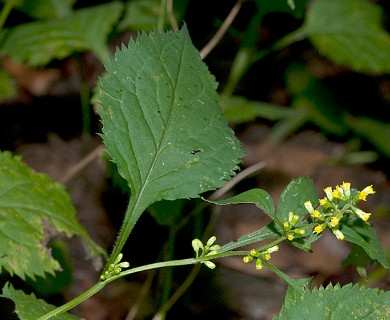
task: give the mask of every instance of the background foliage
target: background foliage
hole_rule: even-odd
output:
[[[223,39],[205,60],[219,83],[219,102],[226,119],[240,132],[252,123],[265,123],[270,129],[267,140],[278,144],[304,129],[316,130],[329,140],[344,142],[348,151],[336,160],[349,164],[370,163],[388,173],[388,167],[380,166],[390,158],[390,128],[386,111],[390,102],[389,78],[390,64],[390,46],[388,4],[384,1],[354,0],[296,0],[294,11],[284,0],[238,1],[242,8]],[[76,104],[82,110],[64,126],[73,127],[75,117],[81,122],[82,132],[89,134],[99,131],[100,127],[90,102],[98,75],[104,79],[102,65],[114,51],[117,44],[140,32],[170,27],[169,14],[165,14],[164,1],[150,0],[106,1],[89,2],[81,1],[20,0],[16,1],[3,1],[3,13],[12,5],[9,17],[3,15],[0,20],[4,25],[0,34],[0,54],[2,58],[0,73],[0,96],[4,105],[19,103],[22,95],[48,97],[59,93],[51,90],[34,91],[23,81],[24,75],[32,71],[60,70],[62,76],[72,68],[77,80],[73,89],[77,96]],[[175,16],[181,26],[186,21],[194,46],[201,49],[219,28],[235,1],[195,1],[173,1]],[[167,201],[154,204],[150,210],[157,223],[165,226],[169,233],[164,260],[174,256],[176,224],[185,225],[182,221],[185,211],[196,217],[191,227],[199,237],[206,223],[193,213],[200,210],[195,201],[189,209],[181,202],[174,203],[175,215],[167,215]],[[45,249],[40,242],[48,231],[41,229],[41,236],[34,241],[37,251],[25,272],[2,264],[4,269],[23,278],[36,276],[59,269],[53,258],[45,264],[46,270],[35,269],[35,260],[40,258]],[[102,252],[91,241],[81,226],[72,223],[71,227],[60,226],[57,231],[67,231],[68,235],[79,234],[86,240],[93,252]],[[173,274],[169,270],[162,276],[160,297],[162,306],[168,301]],[[0,144],[0,148],[16,149],[16,140],[7,129],[6,117],[0,118],[1,134],[8,143]],[[23,167],[18,172],[28,174],[39,190],[39,179],[45,179]],[[74,209],[70,207],[69,200],[64,197],[62,205],[67,206],[70,220],[74,219]],[[195,142],[188,156],[208,148]],[[125,184],[112,166],[114,184]],[[17,158],[13,158],[6,152],[1,156],[22,166]],[[10,286],[3,294],[10,296],[19,294]],[[3,167],[2,182],[7,183],[8,168]],[[10,209],[8,203],[1,206],[3,217]],[[31,68],[20,76],[15,67]],[[20,202],[12,203],[14,214],[18,213]],[[21,241],[21,248],[32,243],[31,239]],[[34,189],[25,191],[25,195],[35,195]],[[171,198],[166,195],[159,195],[156,200]],[[39,132],[39,125],[33,124],[33,131]],[[261,204],[266,213],[273,211]],[[45,200],[36,196],[39,205]],[[129,193],[126,183],[122,189]],[[81,134],[81,129],[76,129],[76,135]],[[28,210],[39,211],[39,206]],[[347,293],[357,288],[346,288]],[[24,224],[25,228],[32,228],[30,224]],[[282,310],[281,316],[286,314],[287,310]],[[68,104],[69,114],[73,108]]]

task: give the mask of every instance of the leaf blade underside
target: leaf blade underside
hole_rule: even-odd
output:
[[[133,197],[139,198],[143,210],[150,204],[163,199],[168,200],[198,197],[200,193],[221,187],[233,176],[243,154],[240,143],[227,125],[218,105],[217,84],[205,65],[200,59],[198,52],[192,44],[185,26],[179,32],[141,34],[136,42],[131,41],[128,47],[123,46],[106,66],[109,75],[100,81],[99,108],[103,123],[103,138],[108,152],[118,167],[119,173],[128,181]]]

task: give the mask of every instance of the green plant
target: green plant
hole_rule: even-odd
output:
[[[252,100],[239,95],[240,87],[249,71],[266,58],[272,61],[272,56],[299,43],[306,43],[314,54],[319,54],[332,62],[336,68],[340,66],[350,72],[365,74],[369,77],[388,75],[390,71],[390,35],[383,25],[384,10],[378,5],[366,0],[315,0],[309,1],[305,0],[295,1],[295,10],[290,10],[285,1],[255,0],[256,10],[247,27],[241,33],[242,40],[233,61],[228,80],[221,95],[221,106],[228,120],[236,124],[252,121],[257,118],[267,119],[275,124],[272,128],[268,139],[274,143],[282,141],[306,125],[313,125],[328,136],[342,137],[346,139],[352,133],[361,140],[369,142],[374,150],[383,156],[389,157],[390,152],[387,140],[389,136],[389,125],[381,118],[358,109],[356,103],[348,108],[345,99],[341,102],[330,88],[325,85],[323,80],[313,74],[305,64],[305,58],[300,54],[295,62],[290,57],[289,66],[285,69],[286,89],[291,99],[288,107],[268,102]],[[267,45],[262,44],[258,30],[267,15],[281,12],[292,15],[301,25],[293,31]],[[357,153],[353,155],[356,162],[373,162],[378,158],[374,151]],[[383,102],[385,107],[389,104],[386,97]],[[348,82],[344,85],[348,89]]]
[[[281,242],[287,241],[299,249],[311,251],[311,244],[320,238],[325,229],[329,229],[338,239],[348,241],[362,248],[370,258],[389,270],[389,265],[383,253],[372,225],[368,223],[371,214],[358,209],[358,203],[374,192],[372,185],[358,192],[345,182],[338,186],[325,188],[325,197],[318,199],[312,179],[302,177],[292,181],[281,194],[276,211],[269,193],[260,189],[254,189],[224,200],[207,200],[213,204],[222,205],[241,203],[254,203],[273,220],[267,226],[251,234],[245,235],[236,241],[220,246],[215,244],[215,236],[204,243],[197,238],[191,243],[196,257],[179,260],[164,261],[132,268],[129,262],[123,261],[122,248],[140,216],[149,206],[158,201],[201,197],[201,193],[221,187],[234,175],[243,154],[240,143],[227,125],[217,103],[216,83],[191,42],[186,26],[178,31],[144,33],[117,51],[113,59],[106,61],[107,74],[100,79],[97,101],[103,124],[103,139],[112,160],[117,164],[119,173],[127,182],[131,191],[129,203],[122,226],[113,250],[96,284],[84,293],[57,309],[32,295],[27,295],[8,284],[4,286],[2,296],[15,301],[17,314],[22,319],[76,319],[65,313],[113,281],[140,271],[175,266],[202,264],[214,269],[214,259],[232,256],[242,256],[244,264],[254,260],[257,270],[265,266],[290,285],[279,318],[299,319],[312,309],[313,302],[321,296],[316,319],[335,317],[352,317],[385,319],[390,311],[389,292],[354,286],[334,286],[310,290],[310,279],[292,279],[269,261]],[[75,220],[74,211],[63,188],[44,175],[35,173],[10,153],[2,152],[0,160],[0,214],[4,248],[0,266],[22,278],[53,273],[59,266],[44,246],[48,231],[53,228],[68,235],[78,234],[86,241],[91,254],[102,253]],[[353,297],[338,307],[334,307],[335,300]],[[235,250],[249,244],[256,244],[252,250]],[[28,265],[20,252],[30,256]]]

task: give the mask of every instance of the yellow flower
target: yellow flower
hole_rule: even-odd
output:
[[[337,199],[346,200],[350,197],[350,183],[348,182],[344,182],[340,185],[342,186],[336,186],[336,189],[332,191],[332,196]]]
[[[341,199],[342,197],[342,190],[341,188],[337,186],[335,190],[333,190],[332,195],[333,197],[337,199]]]
[[[314,232],[318,234],[320,234],[325,228],[326,227],[325,224],[320,224],[322,225],[318,225],[314,228]]]
[[[350,187],[351,183],[349,182],[343,182],[341,186],[341,187],[343,191],[344,196],[347,198],[351,197],[350,196]]]
[[[358,199],[361,200],[366,201],[366,199],[367,195],[372,194],[376,193],[375,192],[373,189],[372,185],[366,187],[361,191],[360,191],[358,195]]]
[[[330,187],[326,187],[324,190],[325,193],[329,201],[331,201],[333,198],[332,192],[332,188]]]
[[[294,239],[294,235],[292,234],[288,234],[287,237],[288,240],[291,241]]]
[[[321,214],[319,210],[314,210],[311,214],[312,217],[317,218],[317,219],[321,217]]]
[[[319,202],[321,206],[325,206],[325,207],[330,204],[329,200],[325,198],[323,198],[319,200]]]
[[[248,263],[253,260],[253,257],[251,256],[246,256],[243,258],[243,262],[246,263]]]
[[[367,222],[369,219],[371,215],[371,213],[367,213],[362,210],[358,208],[357,207],[354,211],[358,216],[360,218],[364,221]]]
[[[331,231],[336,235],[334,236],[338,237],[336,238],[342,241],[344,240],[344,235],[340,230],[336,229]]]
[[[307,211],[311,214],[314,210],[313,206],[311,202],[311,200],[310,202],[309,200],[305,202],[304,205]]]
[[[336,217],[332,217],[330,222],[330,226],[334,228],[335,227],[337,227],[339,223],[339,219]]]

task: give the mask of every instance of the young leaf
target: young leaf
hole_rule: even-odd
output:
[[[75,216],[75,211],[64,188],[46,175],[37,173],[27,166],[18,158],[14,157],[8,152],[0,152],[0,269],[5,268],[9,273],[18,275],[22,280],[27,276],[33,279],[37,276],[44,276],[45,272],[52,273],[60,268],[58,262],[52,258],[51,254],[46,245],[49,236],[56,232],[63,232],[69,237],[75,235],[80,235],[86,243],[90,254],[101,253],[101,249],[94,244],[85,230],[78,223]]]
[[[6,283],[3,289],[1,297],[10,299],[15,302],[16,307],[15,311],[18,316],[20,320],[29,320],[36,319],[55,309],[56,307],[47,303],[41,299],[37,299],[34,294],[27,295],[23,291],[14,289],[14,288],[10,283]],[[55,317],[56,320],[80,320],[81,318],[65,313]]]
[[[361,247],[368,255],[372,259],[377,261],[384,267],[389,270],[390,268],[389,264],[383,252],[382,248],[380,244],[373,226],[367,224],[359,219],[360,220],[356,220],[349,226],[342,224],[340,229],[343,233],[345,237],[345,240],[349,241]]]
[[[302,295],[295,296],[295,299],[286,299],[279,316],[275,316],[273,320],[284,319],[294,320],[309,319],[323,320],[328,319],[359,319],[363,320],[388,319],[390,314],[390,291],[385,292],[378,289],[365,288],[350,284],[343,287],[330,285],[325,288],[321,287],[308,291],[303,292]]]
[[[192,44],[186,26],[176,32],[141,34],[136,41],[130,41],[128,47],[123,46],[106,65],[108,76],[100,80],[98,101],[102,104],[99,109],[103,123],[103,138],[108,152],[118,167],[119,173],[128,181],[131,191],[130,203],[118,244],[118,251],[121,247],[141,213],[151,204],[157,201],[199,197],[200,193],[221,187],[234,175],[243,153],[240,144],[227,124],[217,103],[216,82],[204,63],[200,60],[199,53]],[[114,252],[113,257],[120,252]]]
[[[343,64],[359,72],[378,73],[386,73],[390,72],[390,35],[382,26],[381,8],[377,5],[366,0],[315,0],[310,4],[304,24],[298,33],[302,33],[309,38],[318,51],[336,63]]]
[[[209,202],[220,205],[224,205],[244,203],[252,203],[265,212],[269,216],[272,218],[275,216],[275,210],[273,201],[271,197],[265,190],[259,189],[251,189],[240,194],[227,199],[215,201],[209,201]]]
[[[44,21],[33,22],[19,25],[2,33],[0,48],[0,54],[9,56],[13,59],[19,62],[25,62],[30,65],[37,66],[45,65],[54,59],[62,59],[70,55],[75,52],[80,52],[88,50],[92,50],[102,61],[108,58],[109,55],[106,43],[107,36],[118,19],[122,10],[122,4],[116,1],[109,3],[95,6],[75,11],[73,14],[61,19],[55,19]]]
[[[316,204],[319,202],[318,197],[316,191],[315,185],[311,179],[306,177],[300,177],[300,178],[292,180],[289,184],[283,191],[279,199],[277,213],[277,217],[283,222],[288,221],[288,215],[290,211],[302,218],[304,216],[308,213],[304,206],[304,203],[309,200],[314,204]]]

